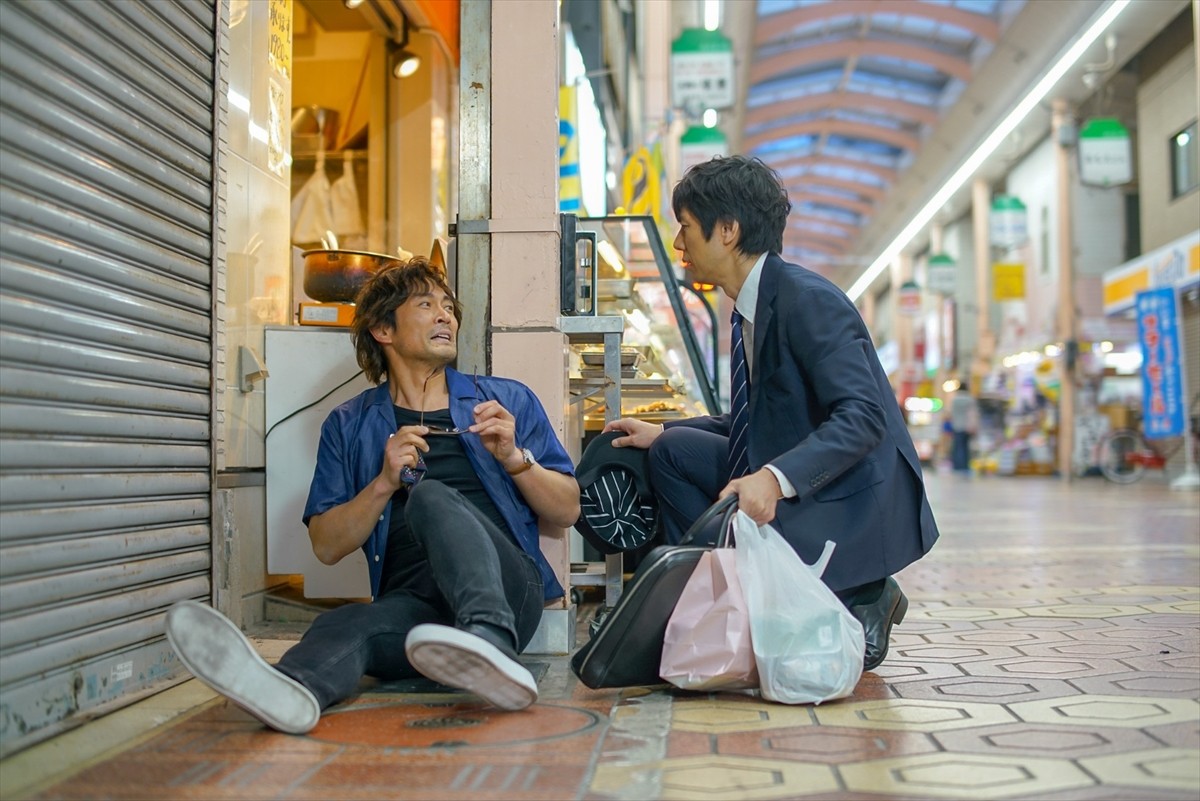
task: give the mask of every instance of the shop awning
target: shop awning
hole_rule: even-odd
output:
[[[1103,278],[1104,311],[1107,316],[1132,310],[1137,293],[1144,290],[1172,286],[1181,291],[1200,285],[1200,230],[1185,235],[1166,245],[1132,260],[1106,273]]]

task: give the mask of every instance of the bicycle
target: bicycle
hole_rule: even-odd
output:
[[[1186,436],[1172,437],[1159,440],[1148,440],[1137,428],[1118,428],[1103,436],[1097,446],[1097,465],[1106,479],[1119,484],[1131,484],[1141,479],[1147,470],[1165,470],[1166,466],[1187,440]],[[1193,452],[1200,441],[1200,416],[1196,412],[1200,397],[1199,392],[1193,399],[1189,412],[1189,425],[1191,431]]]

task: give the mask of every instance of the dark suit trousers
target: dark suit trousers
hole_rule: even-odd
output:
[[[684,426],[667,428],[652,444],[649,453],[650,479],[660,505],[660,514],[664,527],[664,538],[667,544],[678,544],[691,525],[715,500],[728,481],[728,458],[729,440],[725,436]],[[696,544],[712,544],[719,538],[719,521],[695,537]]]
[[[693,522],[711,505],[728,482],[728,438],[714,433],[686,427],[679,426],[664,430],[651,446],[649,462],[651,481],[659,502],[665,541],[669,544],[678,544]],[[883,581],[879,580],[837,591],[836,595],[847,605],[873,601],[882,589]],[[708,525],[693,538],[694,544],[714,544],[721,534],[718,520]]]

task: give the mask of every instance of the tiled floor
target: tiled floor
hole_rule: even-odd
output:
[[[933,554],[898,577],[912,604],[885,666],[864,676],[852,698],[815,707],[788,707],[733,693],[694,695],[663,690],[591,691],[576,683],[564,658],[528,657],[540,680],[542,700],[528,711],[507,714],[489,711],[462,694],[435,694],[420,683],[374,686],[326,716],[308,737],[273,734],[193,681],[0,762],[0,798],[294,799],[929,799],[1196,799],[1200,792],[1200,493],[1170,491],[1161,477],[1122,487],[1091,478],[1066,485],[1054,478],[930,476],[930,495],[944,536]],[[287,642],[263,641],[263,652],[276,657]]]

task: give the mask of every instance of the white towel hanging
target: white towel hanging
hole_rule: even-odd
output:
[[[333,217],[331,207],[331,185],[325,173],[325,158],[323,153],[318,153],[315,162],[313,175],[305,183],[292,200],[292,238],[295,243],[311,243],[320,241],[327,231],[333,229]]]
[[[353,156],[351,152],[346,152],[344,157],[343,174],[334,181],[331,188],[331,199],[332,229],[338,236],[347,237],[365,234],[365,229],[361,215],[359,195],[357,189],[354,172]]]

